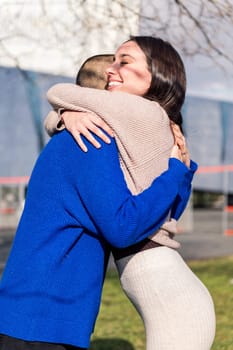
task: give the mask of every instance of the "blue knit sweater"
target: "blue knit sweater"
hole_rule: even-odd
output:
[[[190,185],[196,166],[193,162],[190,171],[179,161],[172,158],[169,162],[169,170],[154,181],[151,187],[137,196],[132,196],[127,187],[119,163],[116,145],[114,141],[109,145],[103,144],[100,151],[89,145],[89,153],[83,153],[66,130],[52,138],[42,152],[34,168],[29,184],[25,206],[16,234],[12,249],[0,284],[0,333],[26,340],[70,344],[81,347],[88,347],[90,338],[98,312],[109,250],[108,244],[119,248],[128,246],[146,237],[160,227],[173,204],[173,217],[178,218],[185,206],[190,193]]]

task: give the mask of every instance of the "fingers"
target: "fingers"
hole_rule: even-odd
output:
[[[188,149],[186,145],[186,141],[184,136],[181,131],[179,126],[176,124],[172,122],[169,124],[171,125],[171,129],[173,133],[175,145],[177,145],[178,149],[177,148],[173,149],[171,155],[180,160],[188,167],[190,167],[190,157]]]
[[[83,152],[87,152],[88,150],[81,137],[79,133],[80,132],[75,132],[77,133],[73,134],[73,136],[81,149]]]
[[[113,136],[113,132],[112,130],[102,119],[95,115],[91,115],[89,116],[85,115],[85,120],[86,121],[82,120],[82,125],[79,125],[79,130],[81,135],[82,134],[94,147],[99,148],[101,147],[101,144],[97,141],[93,135],[94,134],[97,136],[106,143],[109,144],[111,143],[111,139],[106,135],[104,131],[105,131],[111,136]]]
[[[111,140],[108,135],[112,137],[114,136],[113,130],[97,115],[91,112],[83,112],[65,111],[62,116],[63,116],[63,120],[66,127],[73,136],[80,147],[84,152],[88,151],[87,147],[83,141],[81,136],[83,136],[95,147],[100,149],[101,145],[96,139],[93,135],[94,134],[97,136],[107,144],[111,143]],[[108,134],[107,136],[105,132]]]
[[[92,120],[94,124],[106,132],[109,136],[114,137],[114,133],[112,129],[110,127],[105,121],[95,114],[92,115]],[[103,132],[102,134],[104,134]]]
[[[172,148],[170,157],[178,159],[178,160],[182,161],[182,158],[180,150],[177,144],[175,144]]]
[[[94,138],[88,130],[89,130],[94,134],[104,141],[106,143],[111,143],[111,139],[107,136],[103,130],[104,130],[107,132],[108,129],[111,133],[110,129],[111,131],[110,127],[106,126],[107,124],[99,118],[100,120],[100,122],[97,118],[97,120],[93,120],[87,121],[86,126],[86,132],[85,130],[81,130],[84,132],[82,132],[83,134],[89,141],[94,139]],[[100,145],[97,141],[95,142],[99,144],[99,148],[100,146]],[[98,124],[95,123],[99,122],[98,123]],[[112,134],[113,136],[113,131]],[[108,133],[109,135],[109,132]]]
[[[170,156],[179,160],[185,164],[189,169],[190,165],[190,157],[189,152],[186,146],[185,148],[186,149],[182,152],[178,145],[176,143],[172,148]]]
[[[88,127],[81,126],[83,127],[80,127],[80,134],[86,138],[95,148],[100,148],[101,146],[101,144],[97,141],[93,135],[89,130],[93,131],[92,130],[93,128],[91,125],[88,129]],[[106,143],[110,143],[110,140],[106,139],[108,140],[105,140]],[[99,134],[98,129],[95,134]]]
[[[182,137],[183,135],[181,131],[179,126],[176,124],[172,122],[170,124],[171,129],[173,133],[174,137]]]
[[[173,134],[174,138],[176,145],[177,143],[180,148],[184,147],[185,143],[185,138],[181,131],[179,126],[178,125],[174,123],[170,123],[172,132],[173,132]]]
[[[183,163],[189,168],[190,168],[190,157],[188,149],[186,148],[185,152],[182,152],[181,154]]]

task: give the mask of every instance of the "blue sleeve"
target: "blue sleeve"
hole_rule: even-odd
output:
[[[187,172],[185,176],[179,192],[172,207],[171,212],[171,218],[178,220],[184,211],[187,205],[188,201],[190,197],[192,187],[191,186],[192,181],[195,171],[196,173],[197,168],[197,164],[191,160],[190,167],[189,171]]]
[[[151,234],[160,227],[165,220],[179,192],[188,170],[186,166],[181,162],[174,158],[169,159],[169,169],[156,179],[148,189],[136,196],[132,195],[128,189],[121,170],[119,163],[117,147],[113,139],[110,145],[105,144],[100,140],[102,146],[99,151],[90,145],[88,153],[83,153],[76,146],[75,151],[82,155],[82,159],[78,157],[81,162],[81,166],[80,171],[77,177],[77,190],[83,204],[88,212],[89,217],[95,225],[97,229],[112,246],[119,248],[127,247],[143,239]],[[76,157],[72,157],[74,162]]]

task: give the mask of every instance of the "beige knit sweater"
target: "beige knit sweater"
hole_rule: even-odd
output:
[[[154,179],[167,169],[168,165],[168,161],[174,141],[170,126],[170,121],[164,109],[157,103],[136,95],[119,92],[113,92],[77,86],[77,85],[67,83],[63,84],[58,84],[49,89],[47,93],[47,97],[54,110],[50,112],[45,121],[45,127],[50,136],[59,131],[57,125],[60,118],[58,112],[62,108],[75,111],[94,112],[107,122],[114,132],[116,142],[119,152],[120,165],[122,169],[128,188],[133,194],[137,194],[149,187]],[[169,238],[168,231],[176,234],[176,222],[173,220],[162,225],[165,230],[160,229],[157,233],[149,238],[161,244],[175,248],[179,247],[179,243]],[[160,199],[155,197],[155,201]]]

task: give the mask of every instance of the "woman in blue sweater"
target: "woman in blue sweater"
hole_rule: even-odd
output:
[[[102,146],[100,151],[90,145],[88,153],[82,152],[69,132],[63,131],[52,138],[43,150],[36,163],[30,178],[25,206],[0,285],[0,350],[42,350],[87,349],[98,312],[105,273],[109,255],[109,246],[117,248],[125,248],[144,239],[157,230],[164,222],[177,197],[189,188],[196,166],[190,169],[184,164],[179,148],[174,146],[167,171],[153,181],[150,187],[138,195],[132,195],[126,185],[119,163],[117,148],[114,140],[108,146],[99,140]],[[144,65],[139,64],[138,69],[144,78],[150,78]],[[149,84],[139,88],[149,88]]]

